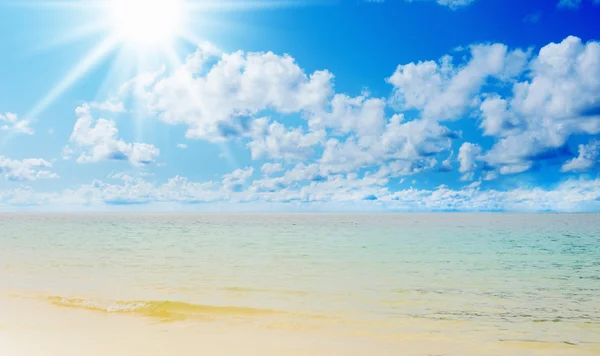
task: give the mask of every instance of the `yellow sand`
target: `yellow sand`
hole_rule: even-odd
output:
[[[182,309],[186,313],[192,311],[194,315],[227,315],[231,317],[221,319],[214,317],[204,321],[200,318],[179,320],[165,319],[160,304],[149,304],[131,305],[132,309],[109,312],[102,306],[90,306],[82,300],[59,298],[44,300],[11,297],[0,299],[0,356],[58,356],[181,355],[248,355],[252,356],[311,355],[378,355],[443,355],[447,356],[486,355],[554,355],[559,356],[582,355],[600,355],[600,349],[580,345],[500,342],[488,339],[457,338],[438,334],[417,333],[411,334],[383,334],[364,329],[346,328],[339,324],[317,319],[311,320],[312,324],[298,323],[288,316],[280,316],[267,310],[261,311],[232,308],[190,306],[186,304],[166,306],[169,311]]]

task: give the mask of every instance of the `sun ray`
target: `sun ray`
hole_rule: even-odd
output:
[[[205,41],[202,29],[209,33],[216,28],[225,27],[229,30],[245,31],[243,25],[218,16],[220,12],[247,11],[261,9],[337,4],[340,0],[165,0],[36,0],[32,1],[10,0],[3,5],[46,9],[59,10],[79,20],[88,19],[62,35],[54,36],[33,51],[45,50],[70,44],[90,37],[99,36],[99,43],[88,53],[40,100],[31,109],[24,118],[32,122],[89,71],[112,52],[118,50],[109,72],[98,91],[107,91],[111,81],[130,74],[139,75],[142,71],[152,70],[157,63],[166,61],[173,69],[182,66],[177,47],[178,43],[197,46]],[[136,135],[142,138],[144,129],[143,117],[139,116],[136,120]],[[236,163],[228,146],[224,145],[223,150],[229,156],[230,163]],[[10,138],[5,135],[0,143],[0,147]]]
[[[45,97],[36,104],[24,117],[25,120],[32,122],[37,121],[39,115],[43,113],[45,109],[49,106],[95,65],[100,61],[116,46],[117,42],[116,38],[108,37],[99,44],[74,67],[61,81],[57,83],[51,91],[47,93]],[[0,147],[2,147],[8,143],[12,138],[14,134],[3,135],[3,139],[0,143]]]
[[[143,142],[145,133],[148,128],[145,121],[146,108],[140,106],[144,103],[138,102],[133,111],[133,119],[135,124],[134,133],[135,140],[138,142]],[[164,45],[161,52],[167,60],[172,69],[180,67],[182,63],[173,47],[168,45]],[[136,68],[137,70],[136,75],[140,75],[146,69],[153,66],[147,62],[147,57],[138,55],[136,62]]]
[[[241,165],[233,154],[227,142],[222,142],[218,144],[221,146],[222,154],[227,161],[229,165],[231,170],[236,170],[234,169],[242,168],[242,165]]]
[[[115,85],[118,86],[132,77],[136,75],[136,64],[129,60],[128,61],[130,54],[123,48],[118,48],[115,58],[112,62],[109,70],[103,81],[101,86],[99,87],[97,101],[103,101],[107,98],[100,96],[115,90]]]
[[[63,93],[68,89],[83,75],[92,67],[105,57],[109,52],[115,48],[118,42],[115,37],[108,37],[99,44],[86,56],[41,100],[41,101],[37,103],[31,111],[26,115],[26,119],[34,119],[58,98]]]
[[[65,46],[90,37],[94,35],[102,34],[106,26],[105,22],[94,22],[78,28],[77,27],[77,31],[71,31],[60,35],[45,42],[41,45],[35,47],[33,51],[39,52]]]

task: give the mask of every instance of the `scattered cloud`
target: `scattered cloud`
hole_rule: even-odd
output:
[[[119,95],[104,102],[84,104],[76,109],[77,120],[68,143],[62,153],[64,159],[75,157],[79,163],[119,160],[138,166],[154,165],[161,151],[152,144],[125,142],[113,120],[95,117],[98,112],[123,113],[128,99],[139,100],[145,110],[164,123],[184,126],[187,139],[233,144],[247,149],[246,161],[235,170],[213,181],[193,182],[179,175],[162,184],[145,180],[141,174],[112,174],[107,183],[100,180],[55,194],[39,193],[27,187],[0,192],[0,204],[56,204],[66,206],[96,206],[171,204],[186,205],[208,203],[252,205],[271,204],[292,209],[315,207],[334,210],[354,204],[368,210],[534,210],[600,210],[600,180],[569,180],[552,187],[490,190],[498,177],[526,172],[548,157],[560,159],[560,172],[588,172],[598,166],[600,147],[596,135],[600,134],[600,43],[571,36],[558,43],[551,43],[537,50],[512,48],[500,43],[475,44],[458,50],[437,60],[400,64],[386,80],[391,92],[374,97],[366,88],[357,96],[335,91],[333,74],[326,70],[304,71],[292,56],[265,52],[223,52],[206,43],[177,68],[141,74],[121,87]],[[0,173],[10,180],[23,181],[56,178],[51,163],[40,159],[18,161],[0,157]],[[405,177],[426,172],[449,172],[455,170],[462,176],[459,181],[432,189],[399,189],[389,182],[406,181]],[[589,137],[586,144],[579,145],[576,158],[568,151],[574,137]],[[0,124],[15,126],[19,120],[15,114],[3,114]],[[439,1],[441,5],[456,8],[472,1]],[[186,149],[188,144],[180,143],[177,148]]]
[[[60,177],[56,174],[48,170],[52,168],[52,163],[45,160],[37,158],[18,160],[10,159],[0,155],[0,174],[4,175],[5,178],[10,181],[33,181],[47,179],[56,179]]]
[[[171,178],[164,184],[157,184],[125,175],[117,177],[120,182],[114,184],[98,181],[59,193],[39,193],[27,187],[10,190],[0,191],[0,206],[26,205],[68,210],[73,209],[141,205],[160,207],[166,205],[169,209],[190,207],[195,210],[210,209],[218,204],[225,209],[241,211],[250,210],[263,210],[267,207],[275,207],[278,211],[317,210],[339,211],[343,210],[392,211],[544,211],[600,211],[600,179],[590,180],[579,179],[566,181],[550,188],[518,188],[510,190],[482,190],[479,181],[460,189],[453,189],[443,186],[428,190],[411,188],[392,192],[385,186],[388,181],[369,176],[360,177],[354,174],[332,176],[326,179],[299,185],[289,179],[287,184],[274,189],[264,189],[266,183],[260,179],[249,185],[248,178],[253,174],[252,169],[244,169],[225,176],[222,182],[192,182],[184,177]],[[202,208],[202,203],[212,203]]]
[[[595,140],[585,145],[579,145],[578,150],[579,153],[578,156],[568,161],[562,166],[561,171],[566,172],[583,172],[588,171],[594,167],[599,163],[600,147],[600,142]]]
[[[510,52],[504,44],[484,44],[470,46],[470,60],[464,65],[456,67],[453,63],[453,58],[447,55],[441,58],[438,62],[430,61],[399,65],[393,75],[386,80],[394,87],[393,101],[400,111],[414,109],[421,111],[423,119],[440,120],[453,120],[462,118],[469,110],[477,106],[480,92],[486,81],[490,79],[509,80],[521,74],[527,62],[528,53],[517,49]]]
[[[244,169],[238,169],[230,173],[223,176],[222,186],[224,190],[228,192],[237,191],[241,190],[245,185],[248,180],[253,176],[254,172],[254,167],[249,167]]]
[[[4,131],[4,132],[25,134],[32,135],[34,134],[34,130],[30,126],[31,122],[27,120],[19,119],[18,115],[13,113],[0,113],[0,132]]]
[[[116,113],[122,113],[126,111],[125,107],[123,102],[116,98],[112,98],[108,100],[103,102],[93,102],[89,104],[90,108],[95,109],[100,111],[104,111]]]
[[[88,163],[106,160],[119,160],[128,161],[132,164],[138,166],[148,165],[154,163],[160,152],[159,149],[152,145],[144,143],[128,143],[118,138],[118,131],[114,121],[110,120],[102,119],[95,120],[92,115],[90,105],[84,104],[76,109],[76,113],[78,118],[70,138],[70,142],[71,146],[66,147],[63,152],[63,157],[68,157],[77,149],[80,153],[77,159],[77,163]]]
[[[324,130],[306,133],[300,128],[286,128],[283,124],[276,122],[269,123],[269,120],[265,118],[254,120],[249,135],[253,139],[248,143],[253,159],[267,158],[274,159],[280,159],[288,161],[294,161],[308,159],[313,155],[315,146],[324,142],[326,135]]]

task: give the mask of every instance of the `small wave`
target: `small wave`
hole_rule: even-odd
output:
[[[57,297],[49,297],[48,301],[57,306],[87,310],[112,314],[127,314],[155,318],[165,322],[193,319],[215,319],[223,317],[236,318],[245,318],[276,314],[278,311],[267,309],[233,306],[223,306],[201,305],[175,301],[111,301],[91,299],[84,299]]]

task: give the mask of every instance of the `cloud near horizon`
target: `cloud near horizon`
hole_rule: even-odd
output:
[[[28,186],[0,190],[0,208],[57,209],[126,206],[173,206],[238,210],[257,209],[302,210],[485,211],[577,211],[600,210],[600,179],[569,176],[574,172],[591,172],[598,164],[598,135],[600,130],[600,43],[570,36],[557,43],[550,43],[540,48],[511,48],[501,43],[479,43],[442,57],[397,65],[385,80],[389,87],[389,95],[377,98],[364,89],[358,96],[336,91],[334,74],[326,69],[306,72],[292,56],[266,52],[224,52],[206,42],[174,70],[143,73],[129,81],[104,102],[83,104],[76,108],[75,123],[69,141],[65,142],[64,159],[74,158],[79,165],[122,160],[136,167],[160,169],[157,160],[163,151],[152,143],[127,142],[120,137],[116,120],[97,118],[98,112],[108,115],[128,113],[133,104],[163,125],[184,128],[187,140],[219,145],[237,144],[248,152],[250,163],[212,180],[196,182],[178,175],[164,182],[147,180],[138,174],[119,174],[118,182],[101,180],[52,193],[40,192]],[[550,158],[561,160],[556,172],[564,177],[546,187],[521,185],[517,188],[483,188],[484,184],[534,170]],[[42,159],[16,160],[0,156],[0,172],[9,180],[30,181],[60,177],[50,171],[52,164]],[[450,176],[456,183],[416,189],[404,181],[408,177],[418,181],[426,172]],[[11,131],[26,131],[15,114],[4,114],[0,119]],[[564,151],[572,138],[586,139],[571,156],[555,154]],[[180,153],[193,150],[186,144],[178,144]],[[464,5],[471,1],[455,1],[453,6]],[[451,2],[437,1],[449,7]]]

